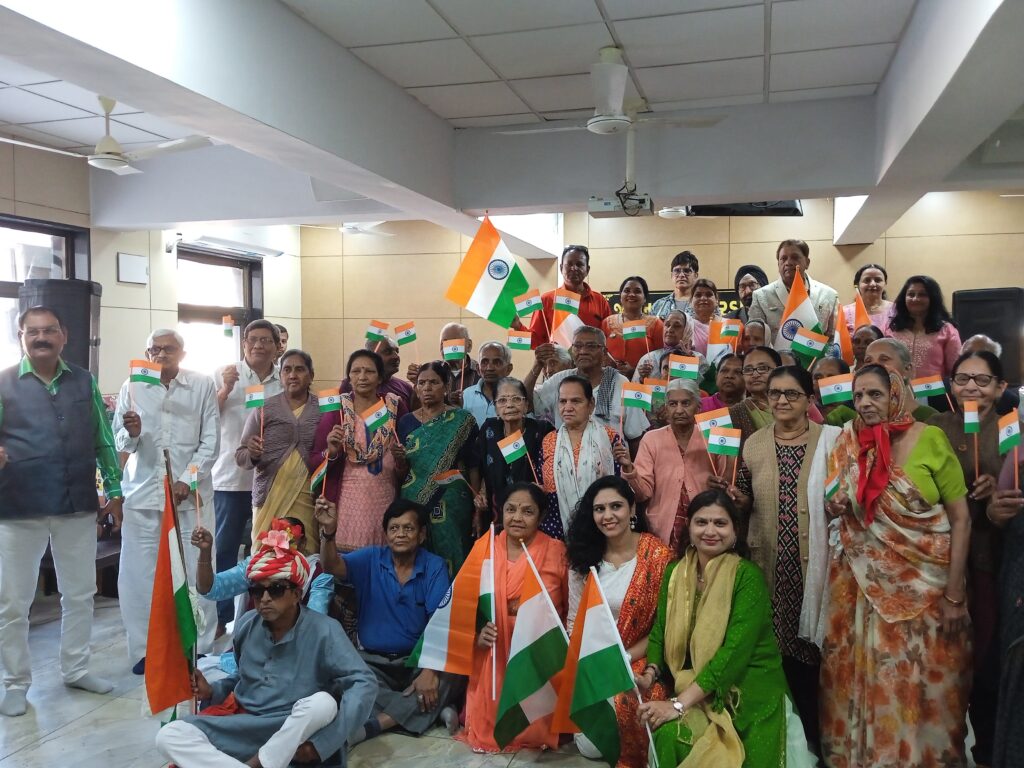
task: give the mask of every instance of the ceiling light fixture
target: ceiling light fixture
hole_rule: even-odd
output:
[[[665,219],[678,219],[687,217],[687,210],[686,206],[669,206],[661,208],[658,212],[658,216]]]

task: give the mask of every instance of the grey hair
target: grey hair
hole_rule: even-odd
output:
[[[555,344],[555,354],[558,359],[563,363],[572,363],[572,358],[569,350],[565,348]]]
[[[153,330],[149,335],[146,342],[146,348],[152,347],[155,339],[161,337],[168,336],[172,336],[180,347],[184,349],[185,345],[185,341],[182,335],[177,331],[173,329],[163,328],[159,328]]]
[[[579,335],[586,333],[591,334],[600,339],[602,346],[606,346],[606,337],[604,333],[601,329],[591,326],[584,325],[576,328],[573,333],[573,341],[575,341]]]
[[[748,320],[745,327],[748,328],[753,325],[759,325],[763,327],[766,341],[767,342],[769,333],[769,329],[768,325],[765,321],[758,319],[754,319],[752,320]]]
[[[448,330],[456,330],[463,334],[459,337],[467,340],[470,339],[470,331],[465,325],[454,322],[450,322],[443,326],[440,333],[443,336]]]
[[[912,360],[910,351],[906,344],[899,340],[891,337],[884,337],[871,342],[868,347],[881,343],[886,344],[896,354],[904,368],[912,366]]]
[[[500,350],[504,364],[509,364],[511,361],[511,350],[504,343],[497,341],[488,341],[481,345],[479,349],[479,354],[482,356],[485,349],[490,348],[495,348]]]
[[[672,378],[669,382],[666,388],[666,394],[675,391],[684,391],[695,397],[698,401],[701,399],[700,392],[697,382],[691,379],[679,378]]]
[[[961,354],[964,354],[969,349],[974,346],[980,347],[980,349],[989,351],[997,357],[1001,357],[1002,353],[1002,345],[987,335],[981,334],[975,334],[964,341],[961,347]]]

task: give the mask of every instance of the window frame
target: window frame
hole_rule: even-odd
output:
[[[182,259],[209,265],[241,269],[243,273],[242,285],[244,306],[221,306],[178,303],[178,322],[207,322],[219,324],[224,315],[229,314],[242,329],[251,321],[264,318],[263,304],[263,266],[261,258],[202,248],[192,245],[185,246],[178,244],[176,251],[176,269],[178,260]]]
[[[0,214],[0,227],[41,234],[62,238],[65,244],[64,274],[63,279],[74,279],[89,280],[91,275],[91,249],[90,230],[86,228],[31,218]],[[11,285],[6,281],[1,281],[0,285]],[[6,292],[0,295],[7,297]],[[12,283],[20,286],[22,283]]]

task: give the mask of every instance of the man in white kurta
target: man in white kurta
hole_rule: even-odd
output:
[[[219,449],[219,414],[213,380],[208,376],[179,368],[185,354],[183,338],[171,329],[154,330],[147,343],[147,360],[161,365],[160,384],[126,381],[120,389],[114,419],[116,449],[129,454],[123,475],[122,487],[125,497],[118,585],[120,608],[127,635],[129,656],[136,663],[135,674],[143,674],[151,600],[164,502],[165,448],[170,452],[172,492],[177,500],[182,539],[188,541],[197,522],[205,527],[212,526],[214,517],[211,471]],[[216,625],[215,604],[199,601],[206,620],[197,645],[200,653],[211,653]],[[188,580],[194,584],[199,550],[186,546],[185,553]],[[196,467],[200,510],[196,511],[196,492],[190,489],[190,467]]]

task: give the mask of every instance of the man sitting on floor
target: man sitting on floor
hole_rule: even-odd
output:
[[[338,523],[336,506],[324,497],[319,497],[314,510],[321,527],[321,561],[326,572],[353,583],[358,603],[358,635],[363,659],[377,676],[378,686],[372,717],[367,720],[353,743],[398,726],[411,733],[422,734],[441,716],[451,732],[457,725],[457,713],[446,704],[457,694],[462,678],[430,670],[408,668],[406,663],[432,615],[448,591],[449,581],[446,561],[422,548],[430,521],[423,505],[404,499],[395,500],[384,513],[383,524],[387,546],[369,546],[338,556],[333,535]]]
[[[215,705],[198,715],[184,717],[161,728],[155,742],[161,754],[181,768],[237,768],[246,765],[256,768],[284,768],[292,762],[317,764],[340,751],[343,763],[345,742],[352,738],[369,716],[376,690],[374,678],[335,620],[301,607],[301,591],[308,578],[309,562],[294,548],[288,531],[271,529],[261,538],[262,546],[252,558],[246,573],[257,608],[239,619],[232,639],[238,664],[237,673],[210,685],[199,671],[194,672],[193,688],[198,697]]]

